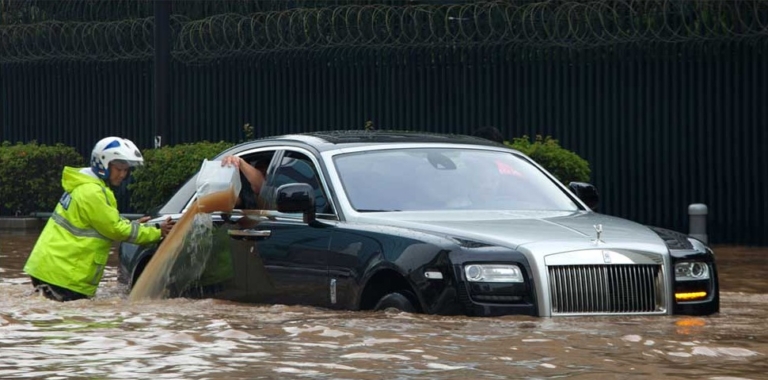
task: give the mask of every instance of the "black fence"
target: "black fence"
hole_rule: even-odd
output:
[[[243,124],[253,125],[256,137],[295,132],[336,129],[361,129],[369,120],[377,129],[401,129],[468,134],[477,126],[495,125],[510,139],[524,135],[550,135],[591,163],[593,181],[602,192],[602,212],[657,226],[687,231],[687,205],[702,202],[710,207],[709,234],[713,243],[768,245],[767,203],[768,162],[761,153],[768,140],[768,112],[765,107],[768,85],[768,34],[765,2],[737,2],[721,2],[732,10],[753,3],[753,20],[740,13],[730,18],[737,27],[719,28],[694,7],[676,10],[685,15],[643,34],[636,23],[616,19],[617,26],[595,22],[589,35],[579,28],[538,34],[509,26],[516,34],[500,34],[496,14],[486,10],[489,29],[481,35],[465,29],[435,29],[425,43],[407,43],[408,28],[390,29],[398,38],[363,33],[358,40],[328,31],[325,36],[338,36],[338,43],[321,44],[334,38],[317,39],[301,44],[299,29],[274,27],[283,37],[270,40],[226,40],[228,22],[212,22],[220,16],[204,14],[204,21],[186,21],[174,14],[174,53],[170,72],[171,104],[164,145],[196,141],[243,140]],[[115,53],[110,59],[75,55],[78,59],[46,53],[43,44],[25,54],[16,44],[14,59],[0,57],[0,140],[59,142],[74,146],[85,155],[98,138],[109,135],[127,136],[144,148],[152,148],[155,132],[151,50],[126,59]],[[268,25],[311,15],[311,10],[284,10],[237,17]],[[481,32],[479,17],[465,4],[442,9],[439,17],[468,19]],[[217,38],[204,41],[181,41],[185,28],[199,27]],[[581,2],[552,2],[555,14],[580,14],[589,19],[590,12],[564,12],[559,6]],[[409,11],[390,5],[377,5],[375,9],[402,16]],[[708,4],[716,2],[625,2],[639,4]],[[528,13],[549,20],[545,8]],[[333,16],[320,9],[313,17]],[[480,37],[490,33],[502,38],[495,40]],[[123,212],[132,212],[123,200]],[[528,1],[514,9],[527,9]],[[363,12],[351,6],[348,12]]]

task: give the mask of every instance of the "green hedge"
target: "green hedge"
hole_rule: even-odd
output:
[[[51,146],[45,145],[39,145],[34,141],[24,144],[19,143],[15,144],[5,141],[0,146],[0,215],[27,215],[35,211],[52,211],[62,194],[61,176],[64,166],[82,167],[86,164],[85,160],[74,148],[60,144]]]
[[[567,185],[571,182],[589,182],[591,172],[588,162],[573,152],[561,147],[558,141],[549,136],[543,137],[538,135],[532,142],[527,135],[520,138],[514,138],[512,142],[506,144],[518,150],[527,155],[551,173],[562,183]]]
[[[221,142],[213,143],[205,141],[201,142],[162,147],[157,149],[142,150],[145,160],[145,165],[134,170],[131,182],[127,187],[131,192],[131,205],[138,213],[145,213],[167,201],[200,167],[204,159],[210,159],[235,144],[227,142]]]

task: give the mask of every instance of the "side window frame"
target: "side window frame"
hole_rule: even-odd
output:
[[[321,166],[316,156],[307,150],[297,147],[284,147],[272,157],[272,161],[267,171],[267,176],[265,185],[262,189],[262,194],[258,195],[263,199],[263,192],[268,190],[275,191],[276,189],[274,181],[276,172],[282,163],[288,152],[301,154],[311,165],[318,182],[321,191],[327,205],[326,208],[327,212],[317,214],[318,218],[327,219],[338,220],[338,215],[336,206],[329,190],[328,183]]]

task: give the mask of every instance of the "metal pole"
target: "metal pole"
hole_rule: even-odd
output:
[[[692,204],[688,206],[689,222],[689,236],[697,239],[705,243],[708,243],[708,238],[706,230],[706,223],[708,212],[708,207],[704,204]]]
[[[155,132],[154,147],[158,148],[169,142],[170,138],[169,122],[170,104],[170,83],[169,79],[170,73],[171,47],[172,44],[170,22],[171,0],[154,0],[154,29],[153,33],[154,49],[154,110]]]

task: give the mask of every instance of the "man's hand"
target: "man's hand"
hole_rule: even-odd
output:
[[[136,220],[141,224],[145,223],[151,219],[151,216],[144,216]]]
[[[232,155],[228,155],[222,159],[222,166],[233,166],[238,169],[239,169],[241,160],[240,158]]]
[[[167,236],[170,232],[175,224],[176,223],[170,216],[166,218],[166,220],[160,223],[161,235],[163,237]]]

